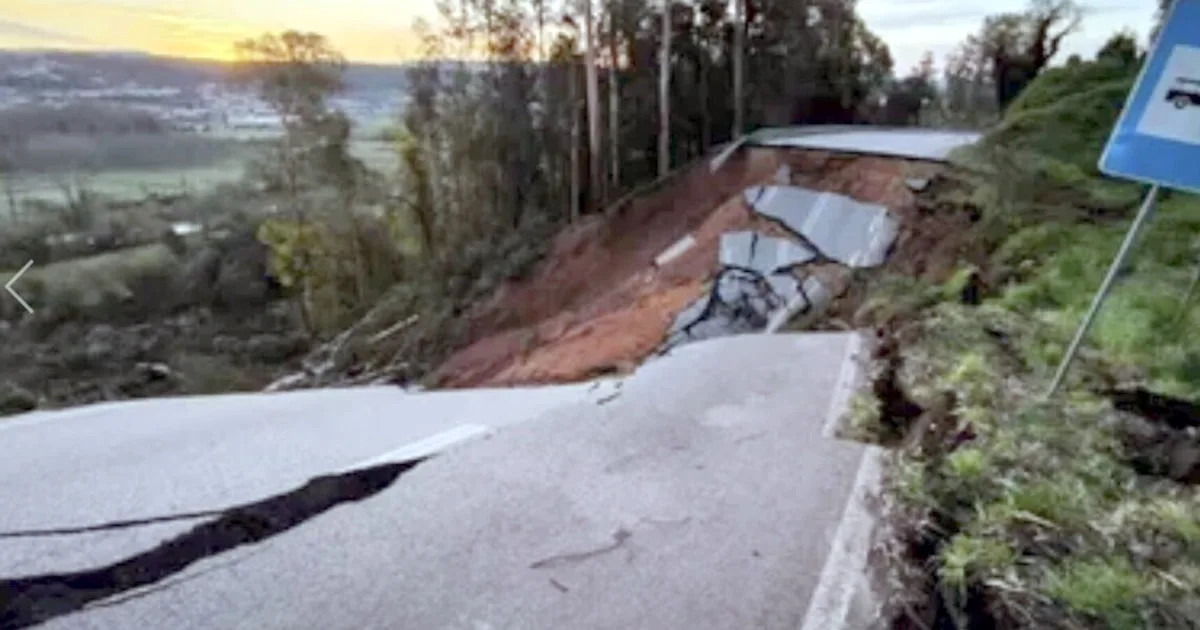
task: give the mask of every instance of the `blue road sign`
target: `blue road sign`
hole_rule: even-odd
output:
[[[1176,0],[1166,19],[1157,41],[1151,50],[1100,161],[1100,170],[1107,175],[1200,193],[1200,0]]]

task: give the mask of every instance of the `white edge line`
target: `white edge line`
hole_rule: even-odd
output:
[[[341,469],[337,474],[343,474],[392,463],[400,463],[430,456],[441,452],[451,447],[464,442],[493,434],[495,429],[484,425],[467,424],[439,433]]]
[[[843,414],[848,410],[849,401],[856,389],[856,377],[859,365],[856,359],[864,345],[862,334],[854,333],[848,342],[823,427],[822,436],[827,439],[836,439],[837,427]]]
[[[864,451],[850,495],[837,528],[816,588],[810,599],[801,630],[839,630],[846,627],[853,600],[859,589],[868,585],[869,554],[875,519],[867,507],[867,500],[879,490],[882,478],[882,449],[869,445]]]
[[[723,167],[730,157],[750,140],[748,135],[743,135],[736,140],[710,161],[710,172],[714,173]]]
[[[874,519],[867,506],[867,502],[879,489],[882,477],[882,449],[868,445],[864,451],[842,516],[835,530],[829,553],[821,572],[817,586],[810,599],[801,630],[840,630],[847,623],[853,599],[867,579],[868,563]],[[856,332],[848,343],[822,433],[824,438],[833,439],[838,421],[848,407],[848,401],[855,388],[856,375],[859,367],[856,357],[865,344],[862,335]]]
[[[694,247],[698,243],[692,234],[688,234],[678,240],[666,249],[661,252],[654,260],[655,266],[661,267],[671,262]]]

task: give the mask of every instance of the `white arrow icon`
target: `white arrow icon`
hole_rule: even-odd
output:
[[[30,306],[13,288],[12,285],[32,266],[34,261],[31,260],[3,286],[21,305],[29,314],[33,314],[34,310]]]

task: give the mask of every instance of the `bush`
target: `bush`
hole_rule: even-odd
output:
[[[290,219],[268,219],[258,228],[258,240],[270,248],[270,271],[286,291],[290,291],[301,303],[310,332],[322,335],[341,330],[363,314],[390,288],[403,277],[404,266],[403,245],[394,241],[387,217],[377,217],[350,208],[344,214],[320,213],[302,222]]]
[[[240,366],[230,358],[201,354],[183,354],[171,360],[180,375],[187,394],[199,395],[254,391],[260,389],[266,384],[263,378],[254,376],[252,372]]]
[[[1138,71],[1138,66],[1134,64],[1106,61],[1087,62],[1072,66],[1058,67],[1047,69],[1016,98],[1006,111],[1006,117],[1018,117],[1026,112],[1055,106],[1065,99],[1114,82],[1132,82]],[[1096,129],[1084,129],[1093,133]]]
[[[28,412],[37,408],[39,403],[37,398],[32,392],[13,384],[5,382],[0,382],[0,417]]]
[[[165,245],[157,244],[119,250],[98,255],[33,267],[20,279],[18,289],[35,310],[37,318],[48,324],[77,318],[106,320],[123,316],[143,317],[148,313],[164,308],[168,300],[165,293],[180,261]],[[0,316],[13,318],[22,316],[25,312],[10,308],[9,312],[0,312]]]
[[[987,141],[1001,145],[1008,150],[1029,151],[1080,167],[1090,174],[1098,173],[1097,162],[1110,131],[1117,119],[1134,80],[1134,75],[1130,74],[1057,99],[1044,106],[1013,108],[996,130],[989,134]],[[1039,85],[1040,79],[1034,82],[1033,87]]]

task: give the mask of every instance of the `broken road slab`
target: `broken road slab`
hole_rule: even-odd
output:
[[[898,223],[883,206],[860,202],[846,196],[790,186],[758,186],[749,188],[744,193],[745,201],[758,213],[778,221],[790,230],[808,241],[823,255],[849,267],[873,267],[883,263],[898,233]]]
[[[751,269],[763,275],[768,275],[777,271],[789,269],[816,259],[816,254],[802,244],[786,239],[762,235],[752,231],[725,232],[721,237],[719,259],[721,264],[727,267],[739,267]]]
[[[811,275],[802,282],[789,272],[773,272],[764,275],[756,270],[738,266],[726,266],[718,275],[710,292],[678,314],[669,331],[662,351],[666,352],[684,344],[726,336],[762,332],[779,313],[795,313],[816,305],[809,299],[821,283]]]
[[[559,407],[535,420],[509,425],[489,439],[466,442],[412,468],[375,495],[330,510],[272,538],[202,560],[157,583],[114,596],[81,611],[49,619],[46,628],[80,630],[128,627],[211,628],[527,628],[533,630],[624,628],[798,628],[807,616],[864,460],[865,447],[827,438],[826,423],[848,372],[830,367],[846,364],[856,336],[851,333],[733,337],[687,346],[672,357],[650,363],[624,382],[621,396],[604,406],[585,400]]]

